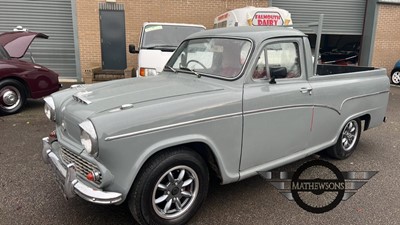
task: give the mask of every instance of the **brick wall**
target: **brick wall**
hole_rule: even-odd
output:
[[[396,61],[400,59],[400,23],[399,19],[400,9],[400,5],[394,4],[378,4],[378,19],[376,27],[376,31],[373,55],[372,60],[372,65],[375,67],[379,67],[386,68],[389,75]]]
[[[201,24],[207,27],[208,29],[213,27],[213,21],[216,16],[232,9],[248,6],[263,7],[267,7],[267,0],[117,0],[117,3],[124,4],[125,12],[126,45],[133,44],[137,46],[141,27],[144,22],[167,22],[186,23]],[[84,81],[90,82],[89,73],[86,72],[94,67],[100,67],[101,63],[100,29],[99,18],[99,2],[105,2],[105,0],[77,0],[77,14],[81,69]],[[137,62],[137,55],[132,55],[127,50],[127,56],[128,68],[136,66]]]

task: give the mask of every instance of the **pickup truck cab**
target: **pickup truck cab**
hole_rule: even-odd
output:
[[[317,75],[313,73],[311,48],[306,35],[295,29],[279,27],[236,27],[216,29],[197,33],[185,39],[172,56],[159,76],[106,82],[92,85],[76,86],[45,98],[45,113],[50,120],[54,121],[56,129],[50,136],[43,138],[43,157],[55,170],[65,196],[69,198],[78,195],[88,201],[101,204],[120,204],[126,200],[134,217],[140,224],[186,224],[201,205],[207,194],[210,176],[217,176],[222,184],[234,182],[256,175],[258,171],[270,170],[324,150],[337,159],[345,159],[355,151],[361,132],[380,125],[385,119],[389,93],[389,82],[385,69],[365,67],[318,66]]]
[[[202,25],[192,24],[170,23],[146,22],[143,25],[141,33],[138,51],[136,51],[134,45],[130,45],[130,53],[138,53],[138,68],[136,72],[136,77],[154,76],[160,73],[171,56],[173,52],[186,37],[192,34],[207,29]]]

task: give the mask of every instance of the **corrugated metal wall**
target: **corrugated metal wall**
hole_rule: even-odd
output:
[[[323,34],[355,35],[362,35],[366,4],[367,0],[314,0],[270,0],[273,6],[285,9],[291,13],[294,24],[299,23],[317,22],[320,14],[324,14]],[[309,29],[299,29],[306,33],[316,33]]]
[[[0,0],[0,32],[12,31],[17,26],[23,26],[31,31],[44,33],[51,38],[44,40],[36,39],[32,44],[30,49],[36,62],[51,69],[60,74],[62,78],[77,78],[75,55],[73,26],[71,4],[71,0]]]

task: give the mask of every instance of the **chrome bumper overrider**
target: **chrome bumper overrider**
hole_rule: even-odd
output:
[[[54,152],[54,150],[49,142],[49,137],[42,138],[43,147],[42,154],[44,162],[50,164],[53,168],[57,176],[56,179],[61,179],[59,183],[62,190],[65,198],[68,199],[73,197],[77,194],[82,198],[86,200],[94,203],[103,204],[114,204],[118,203],[122,201],[122,194],[115,192],[109,192],[103,191],[99,189],[94,189],[88,186],[77,179],[75,167],[73,163],[69,164],[66,169],[61,163],[60,160]]]

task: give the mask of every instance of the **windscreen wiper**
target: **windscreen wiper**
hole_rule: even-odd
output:
[[[175,69],[172,67],[167,65],[163,68],[168,68],[170,70],[175,73],[177,72],[176,69]]]
[[[199,78],[202,76],[197,72],[194,70],[187,67],[178,67],[182,70],[188,71],[194,74]]]

